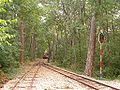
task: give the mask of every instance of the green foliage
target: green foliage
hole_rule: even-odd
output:
[[[117,79],[119,79],[120,81],[120,75],[118,75]]]
[[[11,72],[13,74],[12,70],[13,71],[15,67],[16,69],[19,68],[19,51],[18,42],[15,42],[17,32],[16,34],[15,26],[17,25],[17,19],[18,18],[14,17],[15,13],[13,9],[15,9],[15,7],[13,7],[13,1],[11,0],[9,0],[9,3],[8,0],[1,0],[0,3],[0,63],[2,66],[2,70],[6,73],[10,75]]]
[[[49,0],[39,0],[0,0],[0,62],[3,66],[3,70],[6,72],[10,72],[14,68],[18,68],[19,66],[20,44],[20,20],[22,16],[24,18],[25,44],[25,51],[24,55],[26,60],[33,59],[33,56],[37,57],[35,58],[40,58],[45,52],[49,53],[51,61],[56,63],[60,66],[73,69],[75,71],[79,71],[83,72],[84,70],[87,55],[89,35],[90,23],[90,19],[93,13],[96,13],[97,35],[100,30],[102,30],[106,33],[105,36],[105,41],[103,47],[103,75],[108,78],[115,77],[119,77],[120,73],[119,62],[120,64],[120,50],[119,52],[120,46],[120,30],[119,23],[120,25],[119,11],[120,5],[119,1],[109,0],[105,0],[100,2],[93,0]],[[93,75],[99,75],[99,44],[97,41],[96,45],[96,49],[94,59],[95,57],[94,65],[94,69],[93,73],[97,73]],[[33,48],[34,44],[36,46]],[[33,51],[34,48],[34,53]]]
[[[46,39],[48,40],[49,39],[51,43],[51,45],[52,61],[56,63],[57,62],[59,66],[67,67],[76,70],[84,71],[84,68],[86,60],[88,43],[89,33],[89,23],[91,17],[94,12],[96,14],[97,34],[102,29],[105,33],[105,41],[103,47],[103,73],[104,77],[109,78],[113,78],[117,77],[120,74],[119,63],[120,56],[119,49],[120,42],[119,37],[120,39],[119,26],[119,5],[120,3],[118,1],[108,0],[103,1],[99,2],[94,0],[89,0],[85,2],[84,1],[84,0],[81,1],[77,0],[65,0],[67,1],[58,2],[54,5],[55,1],[53,3],[54,8],[54,9],[51,8],[47,9],[49,5],[45,8],[46,10],[50,14],[46,16],[45,29],[47,31],[47,35]],[[93,72],[95,76],[99,76],[99,58],[100,60],[99,51],[99,44],[97,40],[96,46],[94,66],[94,70]],[[49,9],[51,9],[51,12],[49,12]],[[84,6],[85,3],[85,8]]]

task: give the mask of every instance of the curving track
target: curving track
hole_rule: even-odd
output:
[[[87,77],[82,75],[79,75],[75,73],[69,71],[56,67],[49,64],[38,62],[32,66],[30,67],[32,68],[28,69],[29,70],[25,72],[27,73],[25,73],[16,81],[15,82],[9,89],[10,90],[38,90],[38,88],[36,84],[35,83],[35,82],[39,82],[41,83],[40,79],[38,79],[42,77],[40,77],[41,73],[39,72],[41,72],[40,67],[42,70],[43,68],[43,67],[52,72],[56,72],[66,77],[76,81],[79,83],[85,84],[84,85],[84,87],[88,87],[91,88],[87,90],[120,90],[119,88],[113,87],[109,85],[105,84],[101,82]],[[48,90],[50,89],[46,89],[44,90]],[[8,89],[3,89],[6,90]],[[41,67],[42,64],[42,68]],[[51,88],[50,90],[52,90]],[[54,80],[54,77],[53,78]]]
[[[82,75],[79,75],[69,71],[56,67],[49,64],[44,64],[44,68],[45,67],[59,73],[63,75],[76,81],[85,85],[86,86],[90,87],[91,89],[100,90],[120,90],[119,88],[111,86],[101,82],[87,77]]]

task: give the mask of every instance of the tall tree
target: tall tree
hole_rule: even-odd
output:
[[[89,44],[87,57],[85,69],[84,73],[86,74],[84,75],[91,76],[92,74],[93,65],[94,55],[95,48],[96,40],[96,26],[95,15],[93,15],[91,19],[90,33]]]
[[[24,19],[21,15],[21,23],[20,27],[21,27],[20,31],[20,35],[21,39],[20,37],[21,44],[20,55],[20,63],[23,64],[24,62]]]

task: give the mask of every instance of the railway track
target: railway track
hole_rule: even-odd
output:
[[[39,62],[31,66],[31,68],[27,71],[20,77],[19,76],[19,80],[11,87],[10,86],[10,90],[24,90],[22,89],[27,90],[37,90],[35,88],[37,87],[33,85],[34,82],[37,77],[38,79],[37,74],[38,72],[40,67]]]
[[[43,63],[43,61],[41,65],[41,62],[37,62],[37,63],[33,65],[20,77],[19,78],[18,80],[13,83],[15,84],[13,84],[9,87],[9,90],[35,90],[39,90],[35,82],[40,82],[41,84],[41,81],[38,81],[40,77],[40,73],[41,69],[40,71],[41,66],[50,70],[53,72],[53,71],[63,75],[64,76],[70,78],[72,80],[74,80],[80,83],[85,85],[86,88],[86,86],[90,88],[90,89],[87,90],[120,90],[120,89],[106,84],[101,82],[87,77],[82,75],[79,75],[75,73],[65,70],[55,66],[53,66],[49,64]],[[2,89],[4,90],[8,90],[8,89]],[[45,90],[47,90],[46,88]]]
[[[120,90],[120,88],[114,87],[107,84],[101,82],[97,80],[92,79],[82,75],[79,75],[75,73],[69,71],[56,67],[49,64],[44,64],[43,66],[54,71],[63,75],[66,77],[67,77],[76,81],[85,85],[86,86],[90,87],[91,89],[98,90]]]

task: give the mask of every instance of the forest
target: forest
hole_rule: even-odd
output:
[[[45,53],[47,53],[49,57],[48,59],[49,63],[51,63],[60,67],[63,67],[79,73],[94,77],[99,77],[100,65],[100,45],[102,44],[102,74],[104,78],[109,79],[120,79],[120,0],[0,0],[0,73],[5,73],[9,77],[16,73],[16,71],[19,71],[20,66],[27,62],[33,61],[37,58],[42,58]],[[102,43],[99,41],[99,36],[101,33],[104,37]]]

